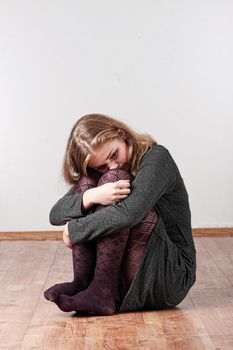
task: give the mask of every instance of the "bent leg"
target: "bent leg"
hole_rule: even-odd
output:
[[[57,305],[64,311],[88,311],[104,315],[114,314],[116,310],[116,303],[119,298],[118,293],[120,269],[125,248],[128,240],[130,229],[126,228],[108,236],[102,237],[96,240],[97,252],[95,273],[94,278],[87,289],[71,297],[60,295]],[[122,169],[118,169],[116,170],[111,170],[101,177],[97,185],[98,186],[108,182],[114,182],[123,179],[132,179],[131,175]],[[102,209],[105,206],[97,205],[96,210]]]
[[[142,220],[135,226],[131,227],[129,239],[127,245],[124,256],[122,264],[121,273],[121,297],[123,298],[126,293],[130,287],[131,283],[132,283],[137,271],[142,257],[149,238],[153,230],[157,223],[158,219],[158,215],[153,207]]]
[[[56,300],[60,294],[70,295],[74,295],[80,291],[86,289],[90,283],[93,278],[94,274],[94,270],[96,261],[96,241],[91,241],[87,242],[84,242],[80,244],[72,246],[72,252],[73,268],[74,278],[72,282],[68,282],[57,284],[44,291],[44,297],[51,301],[56,301]],[[78,182],[76,192],[80,193],[85,191],[90,188],[96,187],[97,182],[94,178],[90,177],[82,176]]]

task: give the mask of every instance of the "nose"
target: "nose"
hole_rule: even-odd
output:
[[[110,162],[108,166],[109,170],[117,169],[119,167],[117,163],[115,162]]]

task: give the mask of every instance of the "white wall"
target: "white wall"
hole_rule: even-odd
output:
[[[233,2],[229,0],[198,0],[194,1],[176,0],[143,1],[123,0],[114,1],[104,0],[95,1],[85,0],[44,0],[26,1],[0,0],[0,104],[1,132],[0,231],[60,230],[50,224],[48,218],[51,207],[68,190],[61,176],[61,167],[67,139],[72,126],[78,118],[84,114],[96,112],[109,114],[126,122],[137,131],[152,133],[158,142],[169,149],[179,167],[189,194],[193,227],[210,227],[233,226],[233,161],[232,157],[233,143],[232,123],[233,111]]]

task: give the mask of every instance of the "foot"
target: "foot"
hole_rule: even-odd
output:
[[[76,312],[83,311],[93,312],[102,315],[113,315],[116,311],[116,307],[114,298],[108,292],[108,297],[101,298],[95,294],[89,295],[88,290],[82,291],[75,295],[71,296],[60,294],[58,298],[54,301],[60,309],[65,312],[76,311]]]
[[[60,294],[68,295],[71,296],[76,294],[81,290],[80,287],[78,287],[76,283],[72,282],[68,282],[64,283],[56,284],[55,285],[44,291],[44,297],[48,300],[52,301],[53,302],[57,299]]]

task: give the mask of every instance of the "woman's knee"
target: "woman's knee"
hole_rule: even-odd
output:
[[[95,178],[91,176],[88,176],[82,175],[79,180],[76,187],[76,192],[83,192],[89,189],[97,186],[97,182]]]
[[[111,182],[115,182],[121,180],[130,180],[130,183],[133,179],[133,176],[125,170],[123,169],[114,169],[110,170],[102,176],[101,177],[99,180],[97,184],[97,186],[100,186],[106,183]]]

